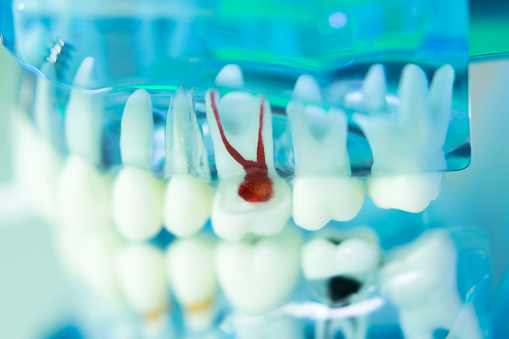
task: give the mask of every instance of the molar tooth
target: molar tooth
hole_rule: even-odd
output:
[[[168,113],[166,129],[166,163],[165,170],[167,176],[172,175],[168,184],[165,195],[163,218],[166,229],[177,236],[190,236],[202,228],[210,216],[213,196],[213,189],[206,183],[211,181],[210,169],[208,165],[207,153],[193,107],[193,97],[192,92],[179,87],[172,100]]]
[[[349,176],[351,173],[346,144],[347,134],[347,120],[344,112],[337,108],[332,108],[327,112],[318,106],[305,106],[293,100],[287,107],[287,112],[290,120],[292,136],[295,152],[295,178],[293,182],[293,217],[296,224],[308,230],[315,230],[321,228],[331,220],[347,221],[355,217],[362,206],[365,194],[363,182]],[[318,119],[310,119],[311,116],[316,116],[323,120],[320,127],[311,125]]]
[[[122,236],[131,241],[146,240],[156,235],[162,228],[162,213],[164,194],[164,183],[153,176],[150,171],[150,167],[152,156],[152,142],[154,125],[151,100],[149,94],[144,90],[140,89],[133,93],[129,98],[125,106],[121,124],[121,149],[122,161],[127,165],[120,170],[114,182],[112,191],[113,199],[113,216],[116,228]]]
[[[215,313],[215,297],[217,285],[214,267],[214,243],[211,239],[201,236],[191,238],[178,240],[170,245],[166,254],[166,260],[168,275],[173,290],[176,298],[184,309],[184,317],[187,329],[192,332],[203,331],[207,329],[211,326]]]
[[[130,245],[126,245],[117,252],[115,259],[115,265],[121,292],[127,303],[131,307],[142,315],[147,319],[152,319],[157,318],[167,311],[168,306],[167,293],[167,281],[164,268],[165,267],[164,256],[162,252],[151,245],[145,244],[134,244]]]
[[[225,294],[236,310],[242,313],[250,313],[259,314],[272,310],[284,303],[292,292],[298,280],[299,272],[299,254],[301,241],[298,233],[292,229],[287,229],[277,235],[268,237],[264,237],[253,243],[242,241],[232,243],[223,241],[216,250],[215,262],[219,282]]]
[[[215,79],[215,85],[220,86],[240,89],[244,87],[244,82],[243,73],[240,67],[236,64],[229,64],[224,66],[221,70],[217,75]]]
[[[88,90],[81,88],[73,88],[70,92],[69,101],[66,110],[66,137],[69,149],[72,154],[79,155],[92,164],[99,165],[101,161],[101,132],[102,124],[101,120],[104,108],[103,95],[98,91]],[[92,57],[85,58],[80,66],[74,79],[74,85],[86,87],[91,85],[96,78],[95,71],[95,62]]]
[[[377,64],[370,67],[361,87],[362,101],[359,102],[357,93],[346,95],[344,102],[345,107],[357,110],[368,111],[377,111],[383,109],[385,106],[385,96],[387,91],[387,87],[385,79],[385,71],[383,65]]]
[[[451,66],[447,65],[439,69],[435,74],[429,95],[427,82],[425,74],[417,65],[407,65],[403,71],[399,86],[400,105],[398,115],[394,115],[387,112],[373,116],[367,116],[358,113],[354,115],[354,119],[364,131],[372,149],[374,160],[372,175],[368,181],[368,192],[376,206],[383,208],[395,208],[415,213],[424,210],[432,200],[436,199],[440,191],[441,174],[437,173],[423,173],[429,170],[435,171],[446,168],[445,156],[442,148],[445,141],[451,108],[452,90],[454,79],[454,72]]]
[[[463,312],[461,326],[455,326],[457,338],[481,338],[479,326],[472,304],[465,308],[458,291],[457,278],[457,251],[450,236],[443,230],[433,230],[426,233],[413,242],[394,251],[392,259],[383,268],[380,275],[381,281],[381,292],[389,298],[399,309],[401,326],[405,337],[414,338],[424,338],[433,337],[433,333],[437,328],[450,329],[455,322],[459,314]]]
[[[237,240],[249,232],[261,235],[271,235],[280,231],[290,216],[291,202],[289,185],[277,175],[274,165],[272,139],[272,120],[269,102],[264,99],[257,98],[246,92],[234,92],[226,94],[219,102],[217,91],[208,91],[206,95],[206,107],[207,119],[214,147],[219,183],[212,207],[212,225],[217,235],[229,240]]]

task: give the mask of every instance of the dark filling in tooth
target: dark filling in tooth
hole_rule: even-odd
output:
[[[341,302],[342,301],[353,294],[359,291],[361,284],[356,280],[345,277],[337,276],[332,278],[328,282],[328,287],[327,292],[330,299],[333,303]]]
[[[332,238],[328,238],[329,241],[335,245],[339,245],[342,241],[343,240],[340,240]]]
[[[243,167],[246,173],[245,177],[238,190],[238,195],[246,201],[251,203],[266,202],[272,198],[273,194],[273,183],[268,174],[268,168],[265,160],[265,156],[262,133],[263,129],[264,101],[261,101],[260,110],[258,138],[257,149],[257,161],[247,160],[230,144],[226,138],[222,124],[220,120],[215,98],[215,92],[210,92],[211,105],[218,127],[222,141],[226,149],[233,159]]]

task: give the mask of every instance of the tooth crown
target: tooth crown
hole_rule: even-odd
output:
[[[381,173],[385,172],[394,173],[417,173],[427,170],[440,168],[445,170],[446,166],[443,149],[450,116],[452,92],[454,79],[454,72],[451,66],[447,65],[436,71],[429,93],[425,73],[416,65],[407,65],[403,71],[399,87],[399,93],[400,103],[398,113],[393,115],[387,112],[374,116],[368,116],[356,113],[353,118],[361,127],[365,133],[372,149],[374,158],[372,173]],[[382,101],[368,97],[364,99],[368,102],[380,102]],[[378,108],[383,110],[384,106]],[[367,79],[372,75],[368,74]]]

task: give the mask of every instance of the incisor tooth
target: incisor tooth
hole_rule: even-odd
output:
[[[219,282],[226,296],[236,310],[242,313],[260,314],[272,310],[284,303],[292,292],[298,280],[300,263],[299,258],[300,245],[301,243],[299,234],[294,229],[285,229],[284,231],[274,236],[260,238],[253,243],[248,241],[230,242],[221,242],[216,250],[215,262]]]

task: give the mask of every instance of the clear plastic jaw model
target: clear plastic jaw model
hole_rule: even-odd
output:
[[[462,270],[461,238],[446,229],[427,230],[442,222],[428,212],[421,214],[441,194],[441,172],[464,169],[470,161],[470,149],[466,67],[467,1],[359,1],[302,2],[291,4],[277,0],[256,4],[252,1],[181,2],[108,2],[111,6],[94,1],[63,2],[68,7],[42,8],[37,1],[17,2],[8,8],[14,20],[0,22],[4,43],[31,73],[25,72],[13,126],[16,175],[42,215],[56,225],[55,238],[66,269],[87,296],[85,305],[96,303],[106,310],[108,323],[98,327],[95,337],[104,337],[116,330],[128,331],[135,337],[335,338],[340,333],[346,338],[433,338],[439,330],[460,338],[482,338],[484,326],[472,304],[465,303],[464,290],[478,289],[479,276]],[[461,312],[468,326],[458,328],[456,321]],[[489,276],[489,264],[475,270]],[[489,248],[482,247],[475,252],[485,256]]]

